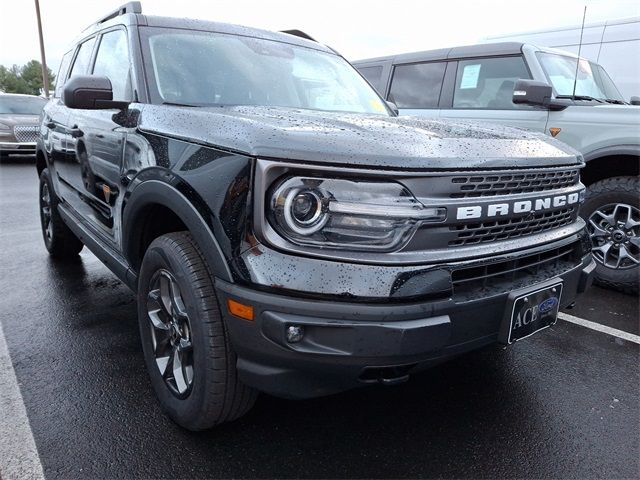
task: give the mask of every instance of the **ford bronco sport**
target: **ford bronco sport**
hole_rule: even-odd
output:
[[[37,149],[41,222],[46,249],[57,259],[73,258],[85,245],[137,294],[141,342],[151,382],[164,411],[179,424],[194,431],[235,419],[250,410],[258,390],[293,399],[320,396],[371,383],[394,384],[439,361],[499,341],[508,345],[554,323],[559,309],[571,305],[588,286],[594,266],[584,222],[577,215],[585,190],[579,179],[582,156],[552,139],[507,128],[399,118],[348,62],[331,49],[298,36],[215,23],[142,15],[139,2],[132,2],[87,29],[62,61],[56,93],[44,110]]]
[[[450,48],[390,56],[353,62],[384,97],[397,104],[403,114],[501,124],[547,133],[581,152],[586,163],[580,177],[587,187],[586,201],[580,210],[592,238],[594,259],[597,263],[595,278],[598,283],[631,293],[637,293],[640,272],[640,107],[628,104],[602,66],[567,52],[516,42],[503,42]]]

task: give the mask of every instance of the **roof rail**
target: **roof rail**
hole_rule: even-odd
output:
[[[309,35],[302,31],[297,29],[293,29],[289,30],[282,30],[281,33],[285,33],[315,42],[317,43],[317,41]]]
[[[125,4],[119,7],[115,10],[103,17],[98,20],[95,24],[100,24],[117,17],[129,13],[138,14],[142,13],[142,7],[140,1],[133,1]]]

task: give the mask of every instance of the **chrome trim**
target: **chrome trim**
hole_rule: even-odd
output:
[[[15,125],[13,128],[14,135],[19,143],[35,143],[39,135],[39,125]]]
[[[0,148],[11,148],[18,147],[16,148],[25,147],[31,147],[35,148],[36,146],[36,142],[0,142]]]

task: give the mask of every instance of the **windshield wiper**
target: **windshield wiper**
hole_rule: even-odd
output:
[[[162,104],[165,105],[179,106],[186,107],[199,107],[202,105],[191,104],[181,103],[169,102],[163,101]]]
[[[555,98],[562,99],[580,100],[591,101],[595,101],[600,103],[604,103],[604,101],[600,99],[589,96],[583,95],[559,95]]]
[[[614,99],[605,98],[604,101],[608,102],[608,103],[624,105],[628,105],[629,104],[625,101]]]

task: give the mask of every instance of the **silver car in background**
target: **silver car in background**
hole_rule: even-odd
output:
[[[40,114],[47,100],[43,98],[31,95],[15,94],[0,94],[0,157],[5,158],[10,154],[25,154],[34,155],[39,128],[38,122]]]

